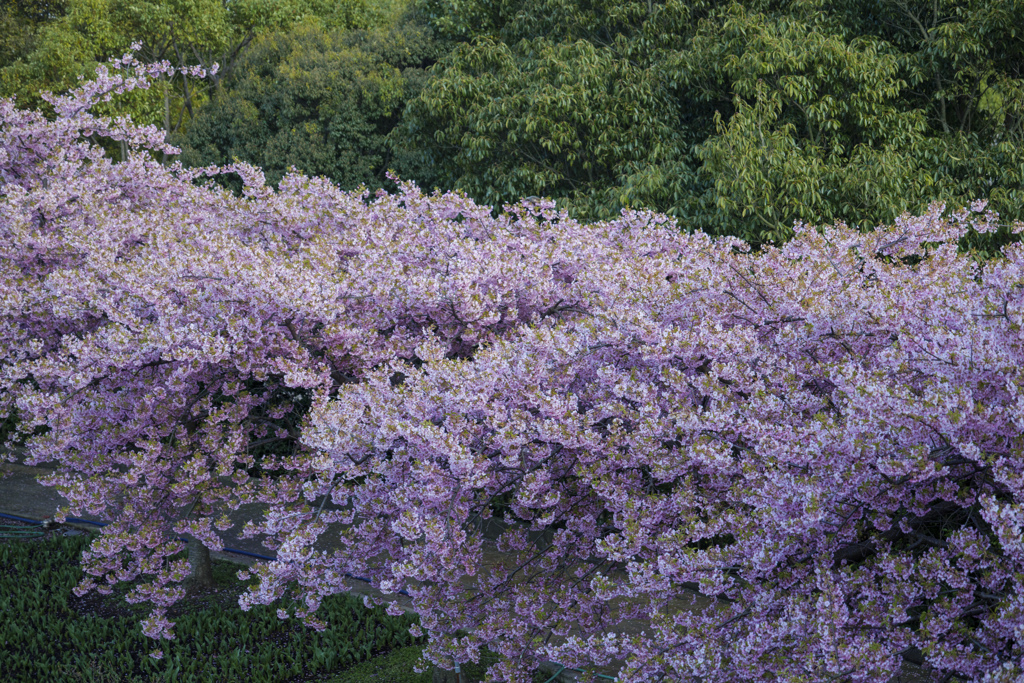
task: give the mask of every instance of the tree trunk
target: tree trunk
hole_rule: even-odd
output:
[[[188,582],[188,592],[211,590],[214,586],[210,550],[198,540],[190,538],[188,542],[188,558],[191,570]]]
[[[170,130],[170,113],[169,90],[168,80],[165,74],[163,79],[164,91],[164,119],[165,141]],[[167,152],[162,152],[162,165],[168,165]]]
[[[185,583],[186,591],[190,594],[194,592],[202,592],[213,588],[214,584],[212,570],[212,563],[210,550],[201,542],[189,534],[187,543],[188,557],[191,572]],[[201,498],[196,498],[183,518],[187,520],[195,511],[196,516],[205,516],[211,514],[212,510],[205,504],[201,504]]]
[[[432,683],[464,683],[465,679],[463,674],[452,671],[448,671],[437,669],[435,669],[432,678]]]

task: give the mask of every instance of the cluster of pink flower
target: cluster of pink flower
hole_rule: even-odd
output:
[[[61,469],[47,480],[72,502],[68,512],[101,514],[114,521],[82,558],[88,575],[78,594],[150,573],[156,578],[129,596],[156,606],[143,628],[151,638],[173,638],[166,611],[180,596],[187,564],[163,561],[178,550],[172,534],[187,532],[217,550],[229,519],[181,518],[184,507],[267,503],[268,515],[247,525],[245,535],[265,534],[280,560],[254,569],[261,581],[241,605],[271,604],[295,578],[304,606],[294,614],[316,629],[320,599],[340,590],[344,573],[370,576],[378,588],[409,591],[431,640],[426,656],[440,665],[475,660],[483,644],[503,654],[496,680],[517,681],[541,658],[576,666],[624,659],[620,680],[886,680],[898,670],[903,654],[918,649],[935,673],[994,683],[1024,676],[1024,422],[1023,251],[1017,243],[981,266],[955,249],[967,229],[992,230],[995,218],[980,204],[946,219],[940,206],[863,235],[841,227],[799,229],[792,243],[753,254],[739,240],[684,233],[666,217],[630,210],[613,222],[580,226],[547,201],[522,201],[498,217],[457,193],[426,195],[402,181],[399,194],[342,192],[324,180],[289,174],[275,192],[250,165],[197,169],[159,165],[146,150],[167,150],[159,131],[93,117],[89,106],[168,68],[139,65],[128,55],[116,65],[136,77],[100,75],[55,103],[56,121],[0,101],[0,410],[18,408],[23,432],[46,427],[29,441],[29,463],[57,460]],[[507,530],[498,543],[523,565],[518,577],[481,563],[479,520],[500,494],[512,494],[511,513],[535,530],[553,530],[549,546],[529,546],[524,528]],[[247,445],[272,438],[289,446],[262,465],[286,469],[283,477],[248,479]],[[703,611],[668,613],[663,606],[685,584],[724,601]],[[131,158],[114,165],[83,137],[93,132],[128,142]],[[311,547],[329,522],[343,522],[346,553],[320,554]],[[298,409],[284,398],[298,391],[313,399],[293,433],[266,423]],[[611,638],[617,620],[643,615],[652,621],[644,637]],[[197,179],[231,171],[246,181],[242,198]],[[570,623],[590,636],[537,646],[536,635],[567,635]],[[611,581],[603,571],[615,563],[628,569],[628,580]],[[309,504],[329,497],[346,510],[316,511]],[[610,616],[606,603],[622,596],[634,604]],[[474,576],[479,591],[468,599],[461,581]]]

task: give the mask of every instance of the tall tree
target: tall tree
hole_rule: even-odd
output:
[[[324,175],[346,190],[364,184],[374,190],[388,183],[385,174],[391,168],[406,177],[430,180],[431,168],[412,151],[390,147],[386,136],[397,123],[407,100],[416,95],[425,80],[425,68],[434,62],[442,49],[428,27],[405,23],[388,28],[348,31],[329,31],[314,23],[304,23],[288,31],[275,32],[255,41],[224,86],[197,115],[186,134],[171,138],[182,150],[181,161],[188,166],[231,163],[235,158],[262,166],[269,182],[276,186],[291,165],[310,175]],[[232,188],[240,190],[240,181],[235,180]]]
[[[462,43],[435,66],[428,86],[407,108],[403,126],[393,135],[405,145],[427,150],[436,163],[441,184],[462,189],[479,200],[498,205],[522,195],[554,195],[577,216],[608,219],[624,204],[664,207],[667,202],[682,206],[697,192],[692,146],[702,138],[699,129],[703,118],[678,105],[659,65],[661,51],[682,49],[695,9],[681,2],[668,3],[554,0],[519,3],[455,3],[443,0],[420,3],[420,10],[442,35]]]
[[[1022,217],[1024,149],[1020,114],[1024,43],[1011,18],[1024,16],[1024,4],[1016,0],[986,0],[967,7],[961,3],[851,2],[836,4],[812,0],[774,9],[736,2],[713,11],[695,32],[686,49],[670,58],[671,69],[693,96],[715,107],[716,130],[698,149],[704,180],[713,184],[701,201],[710,219],[723,231],[763,239],[788,239],[793,221],[822,222],[840,220],[867,230],[940,198],[953,209],[982,196],[1008,220]],[[1007,228],[983,240],[974,234],[963,243],[990,252],[1010,238]],[[756,225],[743,228],[752,216]]]
[[[97,110],[100,114],[117,115],[130,114],[137,123],[156,124],[170,133],[178,132],[194,116],[196,106],[208,98],[208,86],[216,88],[231,71],[251,42],[263,33],[291,26],[298,21],[314,20],[327,27],[366,27],[380,12],[371,11],[366,0],[343,0],[335,4],[319,0],[233,0],[229,3],[218,0],[67,0],[65,15],[40,26],[30,51],[0,70],[0,96],[16,95],[19,106],[48,109],[39,96],[40,91],[63,92],[75,85],[81,76],[91,76],[98,63],[126,52],[134,42],[142,45],[136,56],[146,64],[167,60],[179,69],[177,75],[152,89],[132,91],[128,96]],[[180,68],[202,66],[208,74],[209,84],[192,79]]]
[[[465,190],[477,199],[495,204],[523,194],[552,196],[581,219],[608,218],[625,206],[644,206],[682,218],[685,225],[740,236],[756,245],[790,238],[794,222],[829,223],[839,220],[866,230],[942,199],[953,209],[983,197],[1009,222],[1022,216],[1024,153],[1021,118],[1024,38],[1016,26],[1024,12],[1022,0],[978,0],[972,3],[859,0],[632,1],[530,0],[524,3],[420,0],[418,8],[441,34],[462,43],[434,67],[429,83],[409,106],[397,138],[427,151],[437,163],[440,184]],[[1010,239],[1006,227],[993,236],[970,235],[962,245],[989,252]]]
[[[10,65],[20,57],[32,51],[36,43],[39,27],[66,14],[66,2],[62,0],[0,0],[0,68]]]

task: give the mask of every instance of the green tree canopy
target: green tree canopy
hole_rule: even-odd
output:
[[[219,71],[208,79],[214,89],[222,79],[228,77],[249,44],[259,35],[292,26],[297,22],[315,22],[327,29],[365,27],[380,19],[382,10],[366,0],[231,0],[60,0],[12,0],[29,9],[6,12],[21,32],[8,52],[22,51],[0,63],[0,96],[17,96],[18,106],[48,110],[39,96],[40,91],[62,92],[76,85],[79,77],[92,74],[98,63],[127,52],[134,41],[143,45],[137,56],[143,62],[169,61],[177,67],[219,65]],[[102,114],[131,115],[137,123],[160,125],[170,132],[179,131],[195,113],[195,108],[208,97],[208,86],[180,74],[167,86],[135,91],[96,111]]]
[[[443,183],[462,189],[482,202],[498,205],[522,196],[545,195],[558,196],[581,214],[608,219],[612,209],[625,203],[651,204],[669,191],[682,198],[692,193],[694,179],[687,151],[693,140],[655,72],[584,40],[558,44],[541,37],[512,47],[489,38],[460,46],[441,61],[439,75],[406,111],[406,130],[414,145],[430,149]]]
[[[442,35],[463,42],[434,66],[427,86],[407,108],[402,127],[393,134],[399,144],[424,150],[437,165],[439,184],[462,189],[478,200],[499,206],[520,196],[545,195],[557,198],[577,216],[588,219],[609,219],[625,204],[658,207],[673,205],[687,214],[699,193],[692,147],[703,138],[699,130],[703,117],[680,107],[660,65],[664,51],[681,49],[693,14],[688,4],[613,1],[541,0],[523,3],[434,0],[420,3],[420,9]]]
[[[961,3],[864,2],[850,2],[834,12],[824,2],[794,2],[784,11],[755,11],[736,2],[718,9],[694,32],[687,49],[669,57],[667,67],[686,88],[688,95],[716,108],[715,131],[695,150],[703,163],[699,174],[710,186],[701,201],[709,221],[728,233],[754,231],[762,239],[787,239],[794,219],[814,224],[841,221],[866,230],[908,211],[922,211],[930,201],[945,200],[951,209],[983,197],[1006,219],[1024,218],[1024,140],[1020,112],[1024,41],[1008,17],[1024,15],[1024,4],[1016,0],[986,0],[968,8]],[[993,248],[1008,237],[1005,232],[991,240],[968,239],[972,246]],[[922,33],[920,19],[926,11],[932,24]],[[756,224],[744,230],[743,220],[753,216]]]
[[[343,31],[330,31],[315,23],[304,23],[291,30],[269,34],[255,41],[219,92],[197,114],[186,133],[170,140],[182,149],[181,161],[188,166],[229,163],[236,158],[262,166],[270,183],[276,185],[291,165],[310,175],[326,176],[347,190],[365,184],[373,190],[384,185],[388,168],[396,170],[401,176],[429,180],[431,169],[420,157],[406,150],[391,150],[386,135],[398,122],[406,101],[417,93],[425,81],[425,68],[437,58],[440,49],[428,27],[405,23],[386,28]]]
[[[952,208],[982,197],[1007,220],[1023,217],[1024,153],[1022,60],[1024,0],[976,0],[972,2],[897,0],[656,1],[652,0],[420,0],[417,7],[440,34],[461,43],[434,67],[428,84],[408,107],[395,139],[424,151],[436,163],[440,185],[463,189],[476,199],[496,204],[524,195],[549,195],[586,220],[608,218],[625,205],[644,206],[679,217],[685,225],[742,237],[755,244],[789,238],[794,221],[822,224],[840,220],[865,230],[941,199]],[[971,246],[993,248],[1005,234]]]
[[[40,26],[59,18],[66,13],[67,8],[64,0],[0,0],[0,69],[14,63],[21,57],[30,53],[35,47]]]

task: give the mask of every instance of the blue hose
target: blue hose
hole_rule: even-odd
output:
[[[233,553],[240,554],[264,560],[275,561],[276,557],[260,555],[242,550],[224,547],[223,551]],[[48,520],[41,521],[23,518],[11,515],[0,513],[0,518],[5,518],[37,525],[41,524],[46,525]],[[101,527],[108,525],[110,522],[100,522],[67,516],[66,521],[77,523],[83,523],[90,524]],[[345,576],[368,583],[372,583],[370,579],[356,576],[346,573]],[[177,540],[188,543],[188,539],[181,537],[177,537]],[[411,597],[404,589],[398,593]]]

